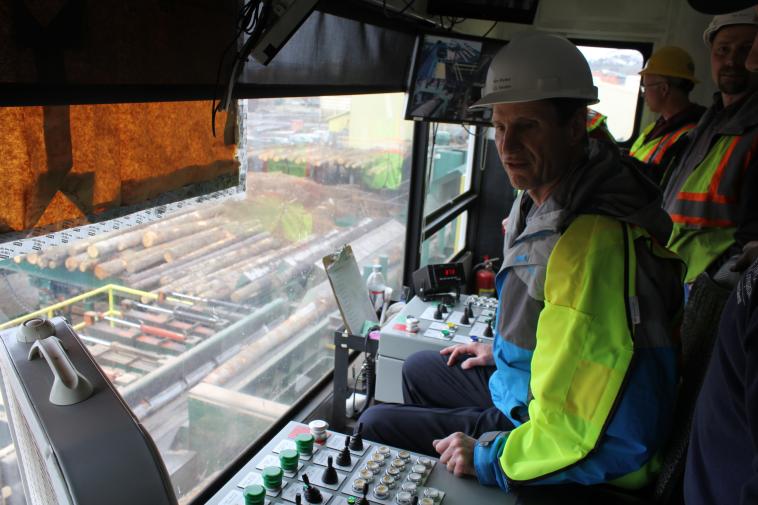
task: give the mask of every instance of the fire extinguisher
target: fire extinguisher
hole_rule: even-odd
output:
[[[480,296],[495,297],[495,274],[492,263],[499,258],[491,259],[487,256],[484,256],[484,261],[474,267],[475,271],[475,292]]]

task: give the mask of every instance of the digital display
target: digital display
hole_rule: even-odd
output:
[[[442,293],[459,292],[460,288],[465,284],[465,277],[462,263],[449,263],[445,264],[436,264],[423,266],[412,274],[415,292],[423,298],[426,296]]]

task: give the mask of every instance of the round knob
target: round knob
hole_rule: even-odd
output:
[[[275,490],[281,488],[283,472],[281,468],[275,466],[271,466],[263,469],[262,478],[263,476],[263,482],[266,489]]]
[[[314,435],[307,433],[303,433],[296,436],[295,441],[296,447],[299,454],[305,455],[309,455],[313,453]]]
[[[244,494],[245,505],[263,505],[265,501],[265,497],[266,495],[264,487],[256,484],[245,487],[243,494]]]
[[[19,326],[16,334],[18,342],[33,343],[34,341],[46,338],[55,334],[55,329],[53,323],[47,319],[39,317],[35,317],[25,321]]]

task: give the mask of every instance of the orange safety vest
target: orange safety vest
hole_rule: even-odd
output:
[[[646,139],[647,135],[653,130],[655,123],[652,123],[643,130],[630,149],[629,154],[635,158],[642,162],[656,165],[660,164],[669,148],[674,145],[679,138],[694,128],[697,123],[692,123],[686,124],[676,130],[652,139]]]

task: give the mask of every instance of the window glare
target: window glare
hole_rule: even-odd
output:
[[[249,100],[241,103],[242,145],[248,166],[245,197],[191,205],[176,216],[0,262],[0,274],[8,296],[0,304],[0,320],[9,328],[42,308],[41,316],[64,316],[74,325],[98,363],[154,439],[163,458],[180,502],[185,504],[333,369],[333,332],[342,324],[321,260],[348,243],[365,277],[377,263],[397,294],[402,281],[413,123],[403,119],[404,94]],[[13,452],[6,426],[0,426],[0,451]],[[0,487],[22,489],[19,483],[0,474]]]
[[[627,141],[633,133],[639,94],[640,77],[638,73],[643,68],[643,57],[639,51],[631,49],[621,49],[609,47],[577,46],[588,61],[592,72],[594,83],[598,88],[600,102],[590,107],[606,116],[608,127],[615,139],[620,142]]]

